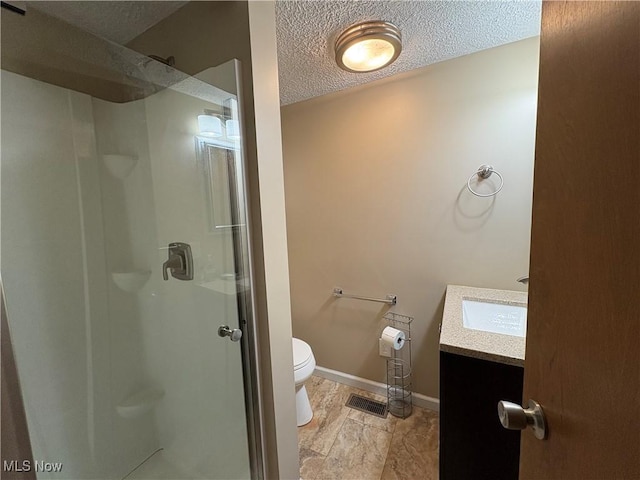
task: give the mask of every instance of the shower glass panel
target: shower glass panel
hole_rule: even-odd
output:
[[[247,425],[252,415],[246,397],[242,354],[249,346],[218,335],[218,327],[243,328],[250,310],[250,286],[242,141],[238,128],[238,62],[234,60],[190,76],[136,52],[80,31],[84,48],[67,49],[68,35],[60,35],[60,43],[12,45],[9,36],[23,19],[17,17],[2,25],[1,138],[2,273],[10,328],[35,462],[59,464],[59,471],[37,471],[38,479],[229,479],[258,477],[249,452],[254,449]],[[170,258],[169,244],[177,241],[191,245],[193,280],[179,280],[170,266],[163,281],[163,266]],[[205,136],[198,130],[198,116],[206,114],[221,121],[220,136]],[[31,9],[25,17],[53,31],[60,21]]]

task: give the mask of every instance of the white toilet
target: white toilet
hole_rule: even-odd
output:
[[[296,393],[297,426],[305,425],[311,421],[313,415],[306,388],[304,384],[313,374],[316,364],[314,356],[310,346],[305,342],[296,338],[292,338],[293,346],[294,374]]]

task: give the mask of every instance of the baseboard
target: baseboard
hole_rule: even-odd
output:
[[[317,366],[313,374],[327,379],[386,397],[387,393],[386,384],[369,380],[349,374],[319,366]],[[413,392],[412,394],[413,404],[419,407],[439,412],[439,399]]]

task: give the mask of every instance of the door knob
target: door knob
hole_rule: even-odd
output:
[[[239,341],[242,337],[242,331],[239,329],[230,329],[229,326],[224,325],[219,327],[218,332],[219,337],[229,337],[231,341],[235,342]]]
[[[529,408],[526,409],[514,403],[507,401],[498,401],[498,416],[503,427],[507,429],[518,430],[524,430],[528,425],[532,427],[535,437],[541,440],[546,439],[546,421],[542,407],[535,400],[529,400]]]

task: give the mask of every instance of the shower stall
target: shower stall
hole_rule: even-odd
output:
[[[235,59],[188,76],[162,60],[95,36],[38,11],[37,5],[25,13],[2,11],[1,154],[2,276],[10,331],[37,479],[227,479],[260,477],[260,446],[252,351],[252,290],[239,80],[240,63]],[[4,463],[5,470],[19,467]]]

